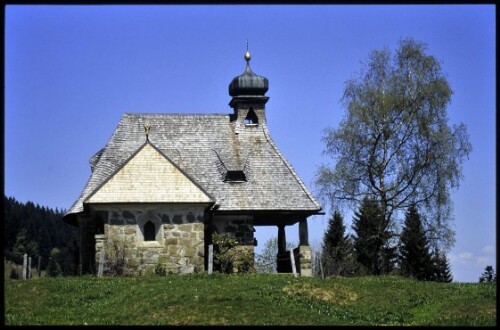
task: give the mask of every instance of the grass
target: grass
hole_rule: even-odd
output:
[[[446,283],[424,282],[393,276],[372,276],[353,278],[334,277],[323,280],[315,278],[296,278],[287,274],[210,275],[204,274],[149,276],[131,278],[90,277],[40,278],[27,281],[4,279],[5,307],[5,325],[376,325],[411,326],[418,325],[435,326],[496,326],[496,284],[472,283]]]

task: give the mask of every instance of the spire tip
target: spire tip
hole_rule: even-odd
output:
[[[248,38],[246,41],[246,49],[247,49],[244,57],[247,62],[249,62],[251,58],[250,52],[248,50]]]

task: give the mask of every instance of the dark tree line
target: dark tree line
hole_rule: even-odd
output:
[[[4,196],[4,257],[18,264],[22,264],[24,252],[28,254],[34,262],[41,255],[41,269],[52,275],[63,275],[68,276],[77,275],[79,249],[78,251],[79,229],[62,221],[64,210],[53,209],[35,204],[30,201],[24,204],[11,197]]]
[[[452,282],[452,276],[446,255],[437,248],[431,248],[420,214],[416,205],[411,205],[406,212],[403,227],[400,233],[395,233],[384,215],[380,203],[373,199],[365,198],[360,204],[359,208],[354,214],[352,226],[353,234],[346,235],[342,216],[338,211],[334,212],[324,236],[320,261],[325,275],[337,275],[348,276],[394,274],[410,277],[420,280],[443,282]]]

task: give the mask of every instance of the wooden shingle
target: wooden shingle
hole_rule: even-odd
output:
[[[84,208],[84,204],[90,196],[123,167],[126,162],[147,142],[144,127],[147,123],[151,127],[148,137],[150,142],[162,154],[178,166],[190,179],[215,200],[219,207],[218,211],[260,211],[265,210],[288,211],[308,211],[313,213],[322,209],[284,156],[276,146],[271,138],[266,124],[261,122],[258,126],[240,127],[235,135],[235,121],[231,121],[231,116],[222,114],[160,114],[126,113],[122,117],[107,145],[91,159],[92,173],[80,196],[69,210],[66,216],[82,212]],[[235,182],[224,180],[224,171],[242,171],[246,180]]]

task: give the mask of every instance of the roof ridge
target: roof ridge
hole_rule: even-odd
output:
[[[156,116],[160,117],[171,116],[219,116],[230,116],[230,114],[228,113],[176,113],[152,113],[132,112],[125,112],[124,111],[123,116]]]

